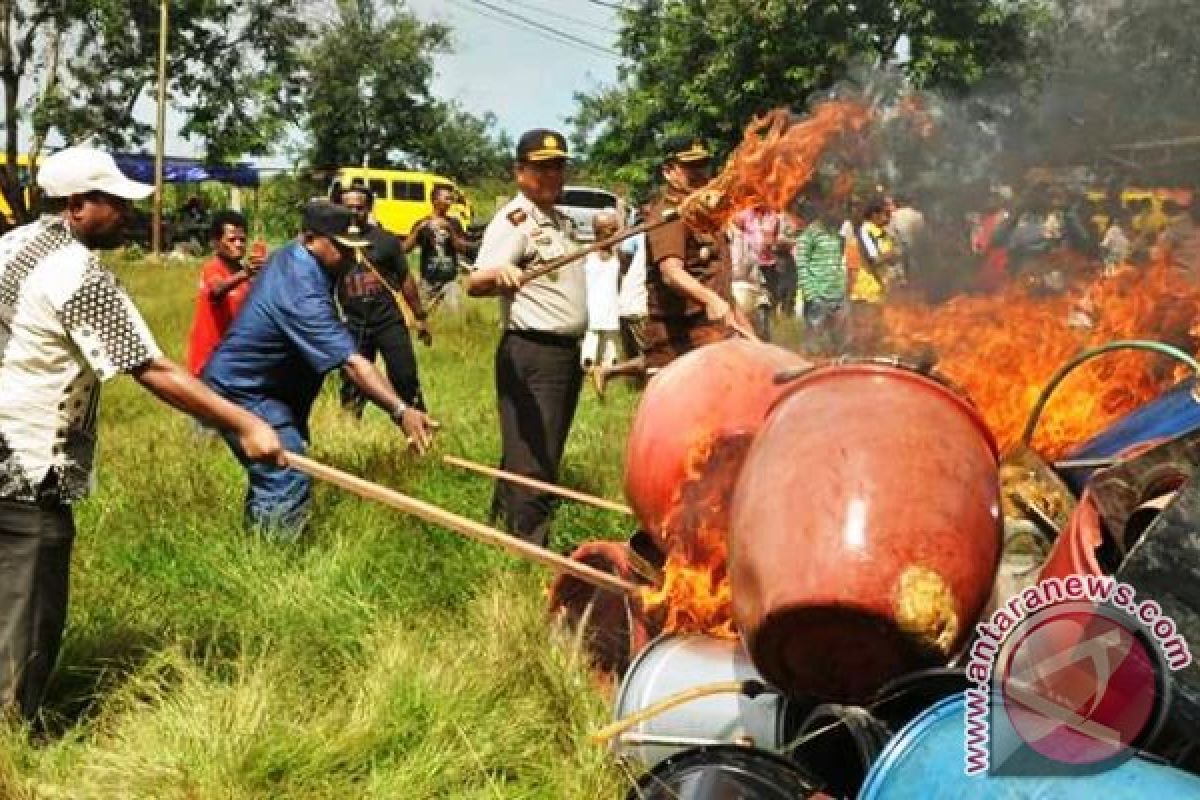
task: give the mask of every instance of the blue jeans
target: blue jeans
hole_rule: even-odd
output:
[[[831,356],[839,353],[844,346],[845,303],[841,300],[811,299],[805,298],[803,314],[806,331],[804,346],[805,354]]]
[[[290,468],[282,468],[272,464],[251,461],[244,455],[235,438],[229,432],[222,432],[223,437],[248,474],[249,482],[244,509],[246,524],[270,537],[288,541],[297,539],[303,531],[309,515],[312,486],[311,479],[303,473]],[[286,450],[301,455],[305,453],[307,442],[295,425],[278,425],[273,426]]]

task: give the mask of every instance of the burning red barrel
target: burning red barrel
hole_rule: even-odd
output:
[[[719,485],[731,486],[746,450],[772,404],[788,387],[776,386],[773,381],[776,371],[805,365],[803,357],[775,346],[741,340],[731,340],[701,347],[675,360],[651,380],[638,407],[626,447],[625,492],[644,529],[666,550],[665,523],[685,507],[690,516],[684,526],[691,528],[713,523],[714,515],[723,520],[727,514],[725,503],[713,501],[720,494]],[[689,498],[689,487],[696,492]]]
[[[820,368],[800,378],[769,415],[746,458],[733,496],[729,560],[735,621],[757,666],[768,680],[785,691],[844,701],[862,701],[887,681],[916,668],[944,662],[963,645],[990,595],[1001,547],[1000,489],[996,443],[973,407],[951,389],[922,374],[890,364],[858,363]]]

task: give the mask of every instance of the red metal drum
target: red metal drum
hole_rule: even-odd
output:
[[[1064,579],[1072,575],[1090,575],[1097,576],[1105,574],[1098,562],[1096,554],[1104,542],[1099,512],[1090,491],[1085,489],[1066,528],[1054,543],[1039,575],[1039,582],[1054,578]]]
[[[730,490],[748,446],[770,407],[788,387],[774,384],[774,376],[778,371],[807,365],[801,356],[775,346],[741,340],[730,340],[701,347],[675,360],[651,380],[640,403],[627,441],[625,465],[625,493],[643,527],[666,553],[670,537],[664,529],[669,518],[677,519],[677,528],[716,525],[720,531],[726,528],[727,504],[713,499],[721,496],[720,484]],[[681,510],[686,510],[688,520],[679,519]]]
[[[919,667],[943,664],[965,644],[988,599],[997,570],[1002,538],[997,448],[975,408],[955,392],[923,374],[888,363],[854,363],[819,368],[800,378],[770,413],[745,460],[732,500],[729,561],[735,622],[757,667],[770,682],[789,693],[860,703],[886,682]]]
[[[567,573],[560,573],[549,586],[548,604],[551,615],[559,617],[577,633],[594,666],[603,671],[624,673],[630,663],[659,632],[655,623],[644,614],[640,605],[628,596],[597,588]],[[572,559],[633,582],[644,582],[634,563],[634,557],[627,543],[611,541],[586,541],[571,554]]]
[[[1105,542],[1105,533],[1096,499],[1090,487],[1085,486],[1075,510],[1062,534],[1056,539],[1041,570],[1039,582],[1054,578],[1064,579],[1072,575],[1099,576],[1108,573],[1099,562],[1097,555]],[[1115,460],[1122,461],[1135,458],[1165,442],[1165,438],[1154,438],[1136,444],[1118,453]],[[1168,488],[1178,489],[1184,481],[1182,477]],[[1164,494],[1168,487],[1161,487]]]

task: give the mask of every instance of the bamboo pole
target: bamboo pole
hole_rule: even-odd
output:
[[[560,486],[484,465],[452,455],[444,455],[443,460],[446,464],[491,477],[553,494],[588,505],[628,516],[633,516],[633,510],[626,505]]]
[[[529,269],[522,274],[521,285],[523,286],[534,280],[557,270],[592,253],[609,248],[632,237],[663,226],[679,218],[679,212],[675,209],[666,209],[659,219],[642,223],[624,230],[608,238],[595,242],[588,246]]]
[[[477,541],[496,546],[513,554],[548,567],[556,572],[569,574],[593,586],[619,594],[636,595],[642,589],[638,585],[579,562],[421,500],[411,497],[300,455],[289,452],[285,454],[287,465],[317,479],[330,483],[362,498],[375,501],[454,531]]]

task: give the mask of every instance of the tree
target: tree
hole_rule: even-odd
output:
[[[480,116],[469,113],[454,103],[443,103],[438,106],[435,128],[421,143],[422,165],[434,171],[453,176],[463,182],[476,184],[485,179],[503,177],[508,174],[513,144],[506,134],[496,132],[496,116],[489,111]]]
[[[1048,36],[1056,43],[1052,56],[1007,129],[1010,149],[1026,161],[1058,165],[1091,165],[1102,171],[1123,172],[1138,181],[1200,182],[1200,13],[1200,5],[1179,0],[1096,0],[1086,3],[1058,0]]]
[[[306,58],[309,80],[305,104],[307,129],[310,136],[310,160],[315,166],[326,167],[367,162],[381,166],[394,162],[396,153],[406,153],[433,129],[438,113],[429,88],[433,75],[433,55],[448,48],[450,30],[441,24],[426,24],[402,8],[402,4],[377,0],[338,0],[336,18],[322,32]]]
[[[654,171],[657,138],[666,133],[684,132],[705,137],[720,149],[735,145],[750,118],[776,107],[801,109],[814,92],[828,88],[847,76],[853,65],[865,61],[879,65],[894,61],[900,42],[906,42],[909,57],[900,67],[914,87],[964,92],[1003,65],[1022,63],[1029,31],[1040,20],[1041,0],[892,0],[888,2],[842,2],[802,3],[786,0],[643,0],[623,10],[619,48],[628,61],[620,70],[618,83],[592,95],[578,95],[579,109],[573,120],[575,145],[586,151],[595,166],[607,170],[617,179],[645,186]]]
[[[27,212],[16,189],[18,140],[22,122],[33,132],[31,152],[35,154],[52,131],[69,142],[91,139],[114,148],[126,148],[146,139],[150,129],[133,118],[134,106],[153,89],[158,61],[159,0],[3,0],[0,4],[0,82],[3,86],[7,161],[0,178],[13,207],[23,217]],[[169,100],[187,119],[182,135],[197,137],[211,159],[268,151],[296,109],[296,49],[309,30],[300,13],[300,0],[171,0],[168,48]]]
[[[474,116],[456,104],[434,99],[431,88],[435,56],[449,50],[451,31],[441,24],[422,22],[399,3],[386,0],[340,0],[335,18],[326,26],[306,57],[310,81],[306,104],[306,126],[310,139],[310,161],[321,168],[367,162],[372,165],[433,169],[470,183],[503,170],[507,141],[494,132],[495,115]]]

